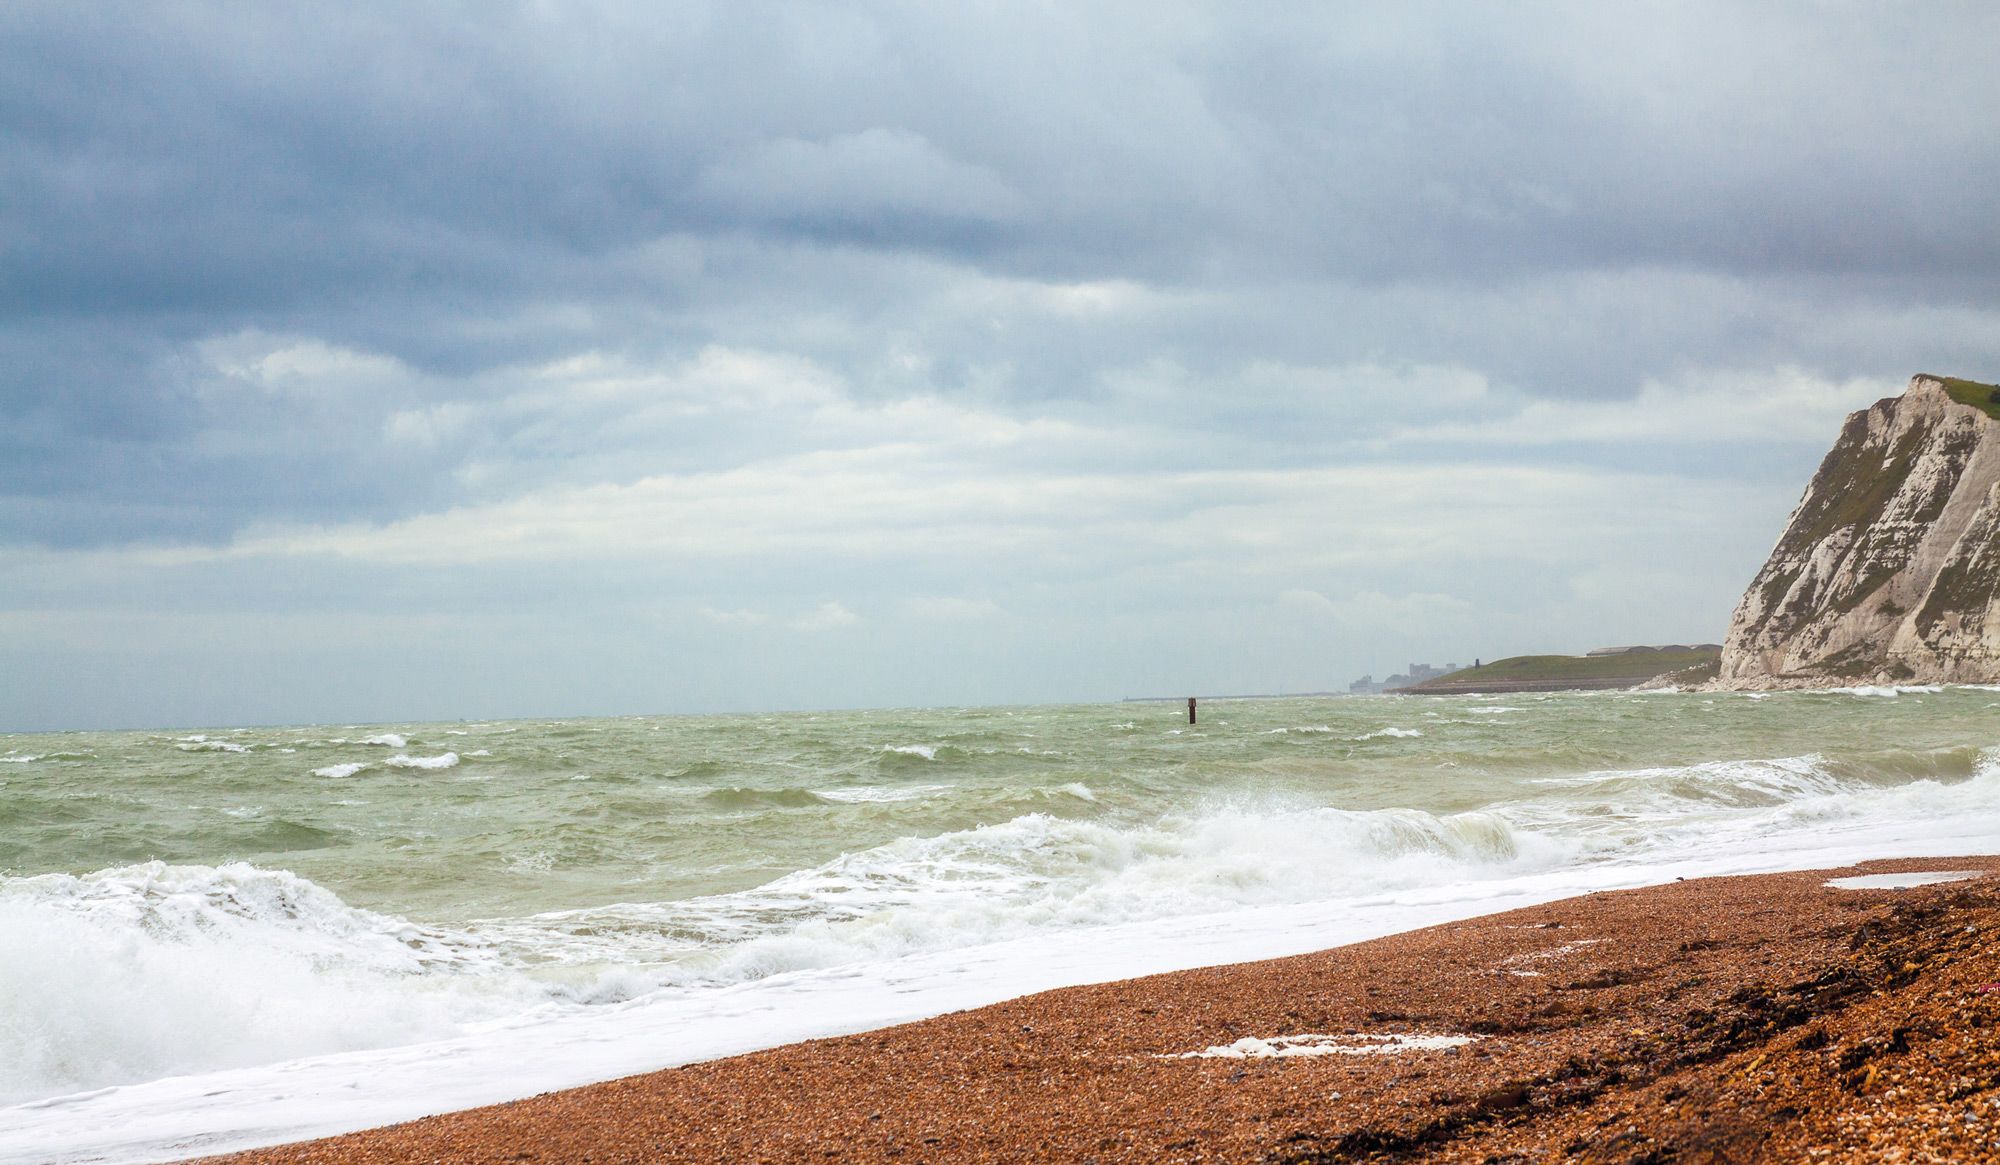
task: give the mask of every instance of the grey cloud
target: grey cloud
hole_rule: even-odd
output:
[[[1021,211],[1021,199],[990,170],[950,158],[922,136],[907,131],[876,127],[815,142],[783,137],[705,168],[694,184],[695,192],[724,216],[773,221],[887,227],[900,218],[943,223],[997,221],[1013,217]]]
[[[775,235],[817,238],[844,224],[872,245],[934,250],[1025,273],[1191,279],[1207,273],[1385,279],[1642,262],[1689,262],[1718,269],[1981,270],[1991,266],[1996,210],[1977,193],[1996,170],[1977,115],[2000,93],[1976,53],[1996,19],[1977,10],[1891,19],[1850,8],[1755,18],[1733,8],[1626,7],[1612,23],[1590,8],[1411,7],[1392,18],[1350,11],[1220,19],[1196,7],[1039,13],[741,5],[718,8],[477,9],[169,9],[91,18],[51,6],[13,17],[7,104],[12,303],[23,310],[237,309],[336,302],[343,294],[535,296],[567,276],[590,288],[590,272],[564,266],[677,231],[735,230],[747,213]],[[940,219],[1013,222],[1011,230],[940,231]]]
[[[1650,438],[1612,421],[1620,403],[1677,419],[1731,385],[1813,383],[1802,410],[1919,370],[2000,375],[2000,141],[1991,132],[2000,12],[1970,3],[1892,11],[1850,3],[947,6],[745,3],[624,4],[9,6],[0,16],[0,545],[63,548],[77,568],[38,599],[54,605],[121,547],[227,546],[269,531],[381,526],[547,492],[735,470],[864,447],[881,410],[960,409],[988,424],[1111,435],[1092,444],[1023,439],[982,448],[980,465],[1002,476],[1493,465],[1724,481],[1774,512],[1735,512],[1691,586],[1709,598],[1782,514],[1815,441],[1752,410],[1718,410],[1740,428],[1706,441],[1682,423]],[[759,633],[834,601],[892,641],[911,595],[974,595],[1021,619],[1041,611],[1029,582],[992,591],[943,560],[902,562],[904,593],[872,593],[865,563],[790,563],[783,578],[712,564],[717,594],[688,583],[686,604],[776,612]],[[356,600],[428,611],[439,595],[489,585],[517,613],[539,594],[624,603],[575,579],[433,576],[407,564],[383,575],[338,571]],[[1108,610],[1173,602],[1131,576],[1147,568],[1068,547],[1040,580],[1057,590],[1100,572],[1129,589],[1065,594]],[[1449,591],[1415,571],[1271,580],[1270,592]],[[326,591],[270,566],[243,579],[274,610],[326,603]],[[1518,561],[1479,562],[1496,595],[1528,592]],[[206,596],[208,583],[162,574],[153,599]],[[934,454],[950,442],[906,418],[886,427]],[[1646,548],[1620,545],[1608,570],[1635,570]],[[763,362],[755,382],[714,370],[736,359]]]

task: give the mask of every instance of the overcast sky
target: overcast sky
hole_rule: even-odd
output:
[[[1917,370],[2000,379],[2000,10],[1986,3],[1209,5],[1181,3],[80,5],[63,1],[0,8],[0,730],[1048,701],[1341,688],[1364,671],[1619,643],[1715,639],[1845,413],[1896,391]]]

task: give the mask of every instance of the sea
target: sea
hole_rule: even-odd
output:
[[[1868,858],[2000,851],[2000,688],[1908,687],[1769,694],[1604,692],[1494,697],[1343,697],[1204,700],[1195,726],[1178,703],[1156,703],[0,735],[0,1162],[151,1162],[347,1130],[821,1036],[879,1027],[1065,985],[1291,954],[1578,894],[1707,875],[1836,866]]]

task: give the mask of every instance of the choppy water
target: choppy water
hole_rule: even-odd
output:
[[[1956,687],[1749,696],[1692,694],[1210,701],[1192,730],[1176,705],[1143,704],[811,714],[0,736],[0,1105],[345,1051],[365,1075],[371,1050],[523,1030],[754,1007],[757,1044],[841,1027],[824,1016],[787,1020],[783,1008],[847,1007],[920,968],[984,968],[978,999],[1069,978],[1171,965],[1170,950],[1248,957],[1328,935],[1396,930],[1456,904],[1652,880],[1685,870],[1752,868],[2000,843],[2000,692]],[[152,1094],[128,1087],[112,1097],[0,1111],[0,1149],[10,1125],[46,1137]],[[622,1071],[738,1047],[692,1041],[616,1062]],[[1030,949],[1041,953],[1010,963],[979,952]],[[1308,916],[1322,930],[1272,938]]]

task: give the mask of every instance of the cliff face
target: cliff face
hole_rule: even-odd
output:
[[[1849,416],[1766,563],[1734,610],[1715,686],[1730,688],[1812,687],[1862,683],[1990,682],[2000,678],[2000,487],[2000,424],[1983,407],[1991,387],[1918,375],[1904,393]]]

